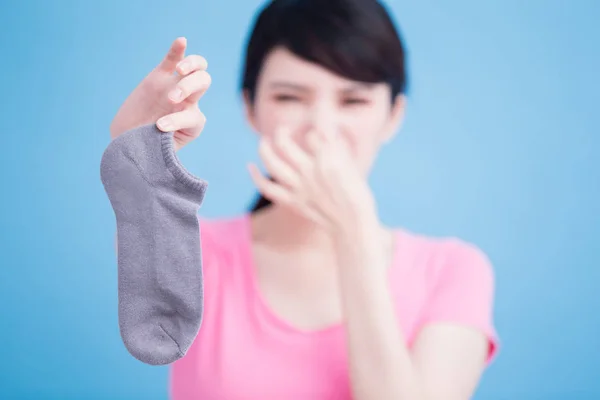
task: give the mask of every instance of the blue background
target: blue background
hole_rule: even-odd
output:
[[[600,101],[600,2],[579,0],[427,1],[388,1],[407,41],[410,57],[411,91],[406,124],[398,138],[383,150],[371,180],[385,221],[434,235],[458,235],[483,247],[495,264],[497,283],[496,319],[503,350],[485,375],[475,399],[600,399],[600,320],[598,286],[600,279],[600,136],[595,118]],[[207,217],[241,213],[255,194],[245,168],[246,161],[256,160],[256,140],[245,123],[237,89],[241,53],[251,20],[260,2],[256,0],[216,1],[32,1],[2,1],[0,19],[2,148],[0,157],[1,196],[0,287],[0,399],[166,399],[167,367],[149,367],[132,358],[121,343],[117,321],[117,280],[114,247],[115,220],[99,178],[99,159],[109,140],[108,125],[124,98],[162,57],[176,36],[187,36],[190,52],[206,56],[214,83],[200,104],[209,121],[201,138],[179,153],[186,167],[212,183],[202,211]]]

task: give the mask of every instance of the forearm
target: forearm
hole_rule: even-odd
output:
[[[388,258],[383,248],[374,223],[365,223],[358,228],[335,237],[340,270],[340,285],[347,329],[348,346],[352,387],[355,398],[361,400],[396,399],[401,400],[419,400],[423,398],[414,367],[397,319],[387,276]]]

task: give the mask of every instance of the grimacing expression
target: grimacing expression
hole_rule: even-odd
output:
[[[266,58],[258,78],[255,97],[252,105],[245,97],[247,119],[255,131],[262,136],[271,137],[276,134],[278,128],[283,125],[292,129],[299,143],[303,144],[303,135],[311,128],[341,135],[346,141],[361,172],[367,175],[381,146],[393,137],[403,117],[405,100],[403,95],[398,95],[396,101],[392,105],[390,88],[386,83],[368,84],[352,81],[334,74],[319,65],[305,61],[284,48],[279,47],[272,50]]]

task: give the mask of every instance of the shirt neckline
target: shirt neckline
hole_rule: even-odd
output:
[[[241,219],[241,239],[243,271],[245,275],[245,281],[249,284],[250,305],[252,310],[262,327],[267,329],[276,334],[284,335],[289,338],[303,339],[311,339],[339,334],[343,331],[344,325],[344,321],[338,321],[318,329],[307,329],[299,328],[276,313],[268,303],[262,293],[257,278],[255,261],[252,247],[251,224],[251,213],[245,213]],[[394,230],[394,248],[390,266],[388,272],[389,279],[393,279],[399,264],[400,251],[401,245],[401,230]]]

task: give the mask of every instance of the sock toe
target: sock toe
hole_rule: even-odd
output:
[[[122,337],[125,345],[130,354],[142,362],[152,365],[164,365],[169,364],[179,359],[185,355],[178,344],[159,322],[158,323],[146,324],[135,325],[135,331],[122,332]]]

